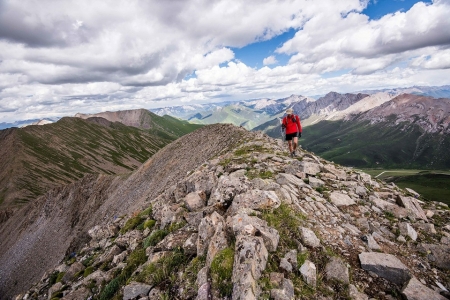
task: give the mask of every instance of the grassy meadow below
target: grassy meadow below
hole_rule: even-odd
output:
[[[421,194],[425,200],[439,201],[450,205],[450,171],[436,170],[423,170],[401,169],[392,170],[372,169],[363,169],[363,171],[371,175],[372,177],[388,182],[393,182],[398,186],[402,188],[410,188]]]

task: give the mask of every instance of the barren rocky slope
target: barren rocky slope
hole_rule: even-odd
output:
[[[80,247],[74,247],[57,267],[48,269],[44,276],[37,276],[32,288],[18,295],[17,299],[260,299],[399,299],[447,299],[450,286],[450,211],[446,204],[422,201],[414,191],[406,191],[373,179],[369,175],[336,165],[301,150],[297,158],[289,158],[280,142],[258,133],[253,136],[233,126],[217,125],[205,128],[175,142],[156,155],[108,196],[98,214],[93,214],[84,228],[74,228],[71,232],[87,233],[85,241],[79,240]],[[171,173],[175,163],[159,173],[154,181],[159,183],[154,190],[149,178],[152,167],[161,167],[177,154],[181,173]],[[56,212],[50,208],[40,210],[40,216],[30,228],[36,228]],[[14,281],[9,278],[0,285],[9,295],[21,289],[13,286]],[[209,154],[198,159],[199,143],[211,146]],[[112,219],[113,211],[129,214]],[[189,157],[196,158],[197,164],[185,164]],[[207,142],[200,139],[204,133],[211,139]],[[217,141],[210,132],[220,133]],[[119,209],[122,203],[132,209]],[[106,212],[110,217],[102,219]],[[22,267],[22,273],[30,270]],[[21,281],[21,288],[27,285]]]
[[[87,230],[95,225],[110,221],[117,217],[140,209],[146,202],[183,178],[188,172],[222,151],[235,146],[248,131],[229,125],[212,125],[187,135],[166,146],[131,175],[118,176],[90,175],[72,184],[52,189],[14,214],[9,220],[0,227],[0,295],[9,295],[18,292],[40,278],[46,269],[54,265],[63,258],[67,251],[72,251],[85,239]]]
[[[360,120],[370,120],[373,124],[381,122],[385,122],[389,117],[394,118],[391,122],[395,125],[404,122],[411,124],[417,124],[427,132],[432,133],[439,133],[448,134],[450,131],[450,99],[444,98],[435,99],[435,98],[409,94],[402,94],[387,102],[366,112],[357,118]]]

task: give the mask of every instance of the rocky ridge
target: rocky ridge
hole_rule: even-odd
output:
[[[341,167],[300,149],[297,158],[289,158],[280,141],[272,139],[258,132],[253,137],[246,136],[240,144],[195,168],[184,178],[174,183],[160,194],[149,197],[142,210],[93,227],[88,232],[90,239],[81,250],[70,254],[55,268],[49,269],[38,283],[14,299],[270,299],[401,299],[448,299],[450,284],[450,211],[446,204],[420,201],[420,196],[411,190],[406,191],[373,179],[368,175],[353,169]]]

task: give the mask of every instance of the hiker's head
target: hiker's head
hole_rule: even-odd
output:
[[[293,114],[293,109],[292,108],[288,108],[286,111],[286,114],[291,115],[289,114]]]

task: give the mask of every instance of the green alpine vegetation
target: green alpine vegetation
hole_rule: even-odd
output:
[[[111,122],[101,118],[82,119],[65,117],[55,123],[42,126],[30,126],[22,128],[12,128],[0,131],[0,154],[2,158],[0,165],[0,208],[5,208],[28,202],[43,194],[50,188],[75,181],[91,173],[115,175],[120,174],[127,175],[147,160],[160,149],[177,138],[202,126],[196,125],[167,116],[161,117],[148,112],[151,118],[151,124],[145,129],[129,126],[116,122]],[[142,121],[149,122],[148,118]]]
[[[380,123],[372,125],[367,121],[360,122],[356,121],[323,121],[305,128],[300,143],[302,147],[317,154],[326,159],[339,164],[361,168],[376,168],[391,169],[395,168],[444,169],[450,169],[450,137],[441,134],[427,133],[418,126],[413,124],[394,124],[390,122]]]

